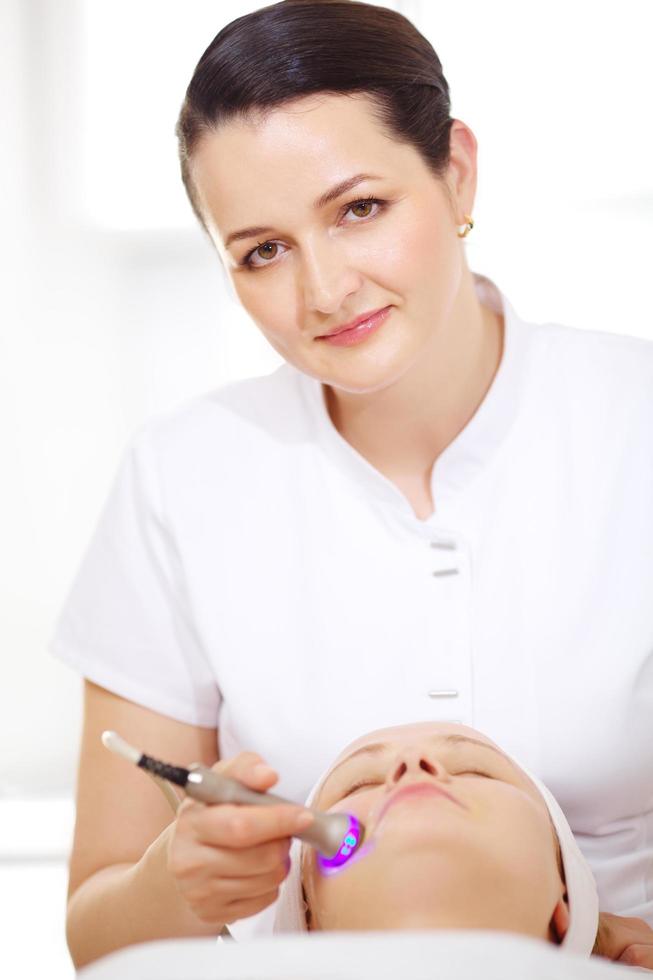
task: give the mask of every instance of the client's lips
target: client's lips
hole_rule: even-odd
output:
[[[411,795],[437,795],[442,796],[459,806],[463,807],[463,804],[440,786],[432,782],[422,781],[397,789],[384,804],[379,814],[377,821],[377,826],[388,809],[398,800]]]

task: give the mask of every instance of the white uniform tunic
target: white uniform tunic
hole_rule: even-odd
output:
[[[260,753],[282,776],[274,791],[302,803],[315,779],[347,742],[375,728],[427,720],[459,720],[487,734],[541,778],[558,799],[596,876],[602,911],[639,916],[653,926],[653,344],[642,339],[522,320],[494,283],[474,273],[479,300],[505,316],[504,354],[492,385],[474,416],[436,461],[431,478],[435,512],[428,520],[418,520],[403,494],[338,435],[325,408],[322,385],[286,364],[273,373],[209,392],[141,426],[130,441],[110,496],[61,615],[50,650],[90,680],[142,705],[188,723],[218,728],[221,757],[249,749]],[[262,914],[233,925],[236,938],[253,932]]]

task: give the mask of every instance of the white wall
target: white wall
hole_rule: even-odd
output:
[[[189,213],[177,175],[173,129],[179,104],[196,60],[221,25],[257,3],[162,0],[4,0],[0,7],[0,101],[3,121],[2,188],[2,310],[0,320],[0,555],[0,717],[0,798],[64,796],[72,792],[79,723],[79,679],[45,652],[53,624],[109,488],[124,442],[137,423],[223,381],[271,370],[279,361],[226,291],[217,259]],[[494,277],[523,316],[653,338],[653,319],[648,291],[653,227],[653,151],[650,120],[653,74],[650,52],[649,4],[633,0],[611,3],[430,2],[401,3],[438,50],[453,96],[452,114],[470,124],[479,141],[479,185],[472,232],[466,243],[471,267]],[[156,38],[159,51],[148,48],[149,36]]]
[[[72,789],[79,720],[79,679],[47,655],[46,644],[55,618],[96,519],[124,443],[133,426],[146,417],[232,377],[269,370],[279,361],[226,293],[219,264],[191,215],[166,227],[112,227],[88,190],[94,184],[84,173],[83,162],[98,152],[83,126],[89,54],[83,47],[85,4],[59,0],[57,4],[15,1],[3,7],[2,88],[15,135],[3,183],[10,231],[2,250],[8,289],[2,321],[0,372],[0,421],[4,451],[0,537],[2,541],[0,635],[4,672],[0,693],[0,711],[11,736],[0,743],[0,795],[55,793]],[[154,116],[163,133],[156,133],[175,166],[173,128],[183,90],[201,50],[222,24],[222,8],[216,26],[204,31],[175,73],[180,77],[176,100],[167,103],[167,117],[155,103]],[[123,145],[120,115],[135,139],[129,114],[145,107],[129,105],[124,75],[137,87],[140,67],[113,51],[123,86],[119,91],[123,101],[113,116],[101,113],[110,143]],[[126,4],[90,4],[95,16],[123,26],[133,22]],[[147,155],[151,141],[145,124],[141,145],[124,146],[118,157]],[[146,173],[134,167],[133,197],[146,190]],[[180,3],[167,6],[167,42]],[[168,69],[162,57],[153,70],[161,75]],[[184,197],[175,171],[174,193]]]

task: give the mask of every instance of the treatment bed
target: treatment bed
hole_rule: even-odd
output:
[[[109,955],[79,971],[78,980],[368,980],[512,980],[622,980],[651,972],[636,967],[621,965],[596,956],[585,958],[532,938],[492,931],[437,931],[407,930],[388,932],[340,932],[278,935],[239,942],[209,939],[166,940],[136,945]]]

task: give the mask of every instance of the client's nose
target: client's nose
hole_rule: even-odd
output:
[[[451,779],[443,763],[432,754],[422,749],[409,747],[401,750],[397,753],[394,763],[390,768],[387,778],[387,784],[391,787],[395,786],[402,782],[409,782],[425,780],[430,776],[446,783]]]

